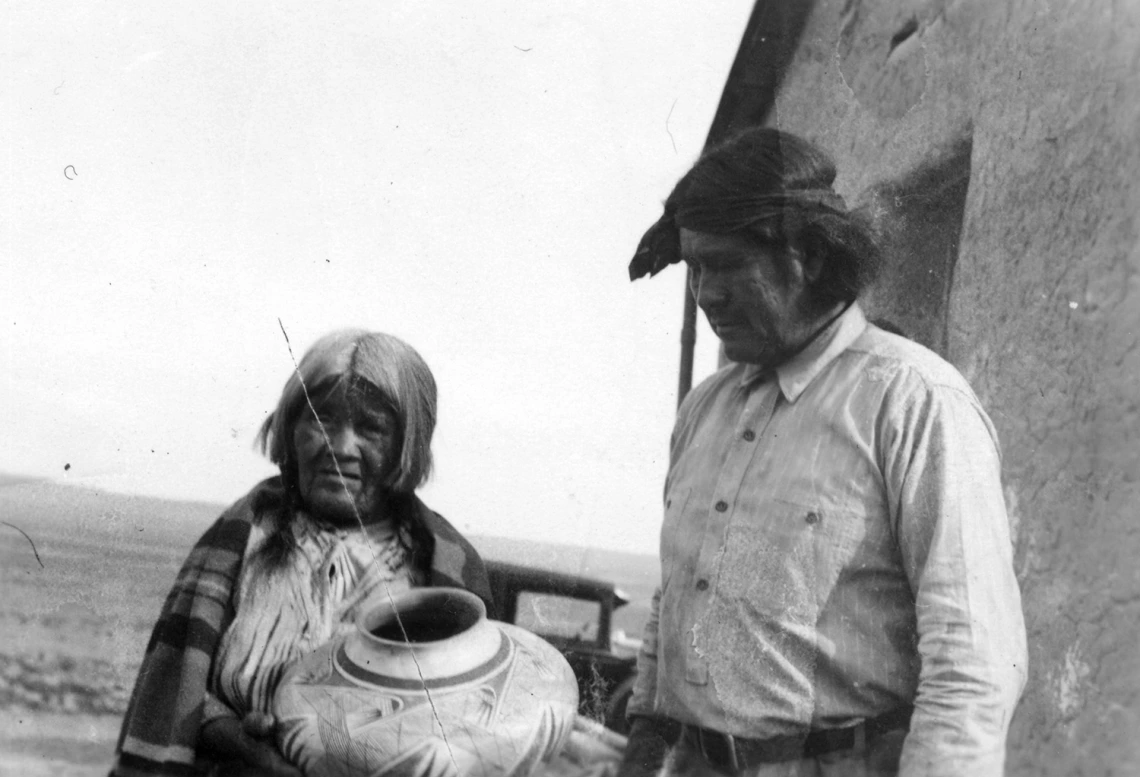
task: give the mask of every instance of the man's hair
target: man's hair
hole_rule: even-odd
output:
[[[293,442],[294,427],[310,402],[317,404],[321,395],[341,381],[367,384],[368,393],[379,393],[398,419],[400,430],[400,449],[398,465],[389,484],[391,492],[410,494],[427,479],[432,467],[431,442],[436,420],[437,389],[432,373],[420,355],[409,345],[390,335],[357,329],[345,329],[325,335],[310,347],[285,385],[276,408],[262,424],[257,439],[260,449],[280,470],[287,493],[296,494],[297,462]]]
[[[811,285],[814,301],[824,308],[855,299],[873,279],[880,262],[880,253],[869,219],[859,212],[851,212],[833,187],[837,169],[829,156],[815,145],[799,137],[770,128],[754,128],[742,132],[707,150],[675,187],[665,203],[665,214],[643,239],[630,270],[633,277],[656,272],[679,258],[679,228],[722,235],[744,235],[767,247],[783,250],[793,248],[822,261],[821,276]]]

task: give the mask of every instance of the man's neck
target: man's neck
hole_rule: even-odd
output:
[[[804,351],[814,342],[841,316],[849,309],[853,302],[842,302],[804,321],[798,329],[803,334],[796,339],[796,344],[785,352],[777,362],[766,367],[766,371],[772,372],[788,362]]]

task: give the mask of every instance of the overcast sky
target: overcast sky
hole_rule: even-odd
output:
[[[292,368],[279,318],[298,357],[319,335],[346,325],[398,334],[422,352],[441,386],[435,476],[421,496],[465,531],[652,552],[657,548],[662,484],[675,400],[683,274],[677,267],[650,281],[628,282],[625,265],[670,188],[701,150],[752,2],[484,2],[256,3],[7,3],[0,82],[3,214],[0,224],[0,404],[3,408],[0,470],[133,493],[229,503],[273,470],[252,448],[253,437]],[[715,368],[715,345],[702,327],[697,377]]]

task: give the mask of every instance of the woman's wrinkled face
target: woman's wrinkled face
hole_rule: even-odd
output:
[[[314,397],[312,408],[306,405],[294,426],[293,443],[298,469],[298,485],[303,502],[314,518],[338,525],[352,525],[377,519],[391,478],[398,465],[400,450],[400,421],[378,389],[362,381],[340,381],[333,388]]]

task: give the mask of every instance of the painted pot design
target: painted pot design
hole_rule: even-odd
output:
[[[450,588],[417,588],[400,594],[362,614],[354,633],[332,641],[293,666],[280,682],[274,701],[280,751],[309,777],[487,777],[531,775],[558,754],[570,734],[577,712],[577,688],[573,672],[562,655],[545,641],[519,627],[487,619],[483,602],[471,592]]]

